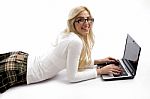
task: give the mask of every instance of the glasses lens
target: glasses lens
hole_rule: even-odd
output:
[[[90,23],[94,22],[94,19],[92,18],[90,18],[86,20]]]
[[[91,23],[95,22],[94,21],[94,18],[91,18],[87,17],[89,18],[79,17],[74,21],[79,23],[82,24],[86,22]]]

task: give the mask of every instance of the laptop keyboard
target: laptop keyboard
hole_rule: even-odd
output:
[[[109,64],[114,64],[120,67],[121,69],[122,67],[122,73],[118,75],[113,74],[114,77],[123,76],[128,76],[127,72],[125,70],[119,61],[117,63],[111,62],[107,63],[107,66]],[[98,64],[98,67],[101,67],[106,66],[106,64]]]
[[[121,68],[122,68],[123,71],[122,72],[120,75],[113,75],[114,77],[123,76],[128,76],[127,72],[125,70],[121,64],[120,65],[120,61],[118,66]]]

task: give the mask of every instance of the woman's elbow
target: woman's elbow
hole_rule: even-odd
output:
[[[75,83],[79,81],[75,78],[77,77],[68,77],[68,82],[71,83]]]
[[[68,78],[68,82],[70,83],[74,83],[78,81],[75,80],[75,78]]]

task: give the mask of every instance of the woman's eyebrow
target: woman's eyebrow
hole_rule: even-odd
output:
[[[75,19],[82,18],[92,18],[90,16],[88,17],[84,17],[80,16]]]

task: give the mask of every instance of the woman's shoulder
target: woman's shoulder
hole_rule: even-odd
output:
[[[70,32],[69,36],[70,40],[70,42],[74,43],[78,43],[82,44],[82,40],[80,39],[78,35],[73,32]]]
[[[82,41],[77,34],[76,34],[72,32],[69,34],[69,48],[76,50],[77,49],[78,50],[82,49],[83,45]]]
[[[64,44],[62,43],[67,44],[65,43],[69,44],[69,47],[77,46],[76,47],[82,46],[82,41],[79,37],[78,35],[73,32],[69,32],[69,33],[64,34],[66,33],[64,33],[61,38],[61,42],[60,40],[61,44]]]
[[[61,39],[63,40],[67,40],[68,42],[68,39],[70,43],[76,42],[77,43],[81,43],[82,45],[82,42],[78,35],[73,32],[69,32],[71,33],[63,34]]]

